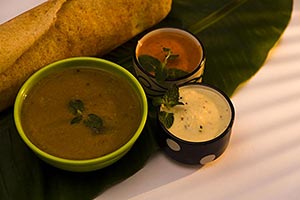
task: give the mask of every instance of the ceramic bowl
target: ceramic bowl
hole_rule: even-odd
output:
[[[14,106],[14,118],[17,130],[22,139],[29,148],[40,158],[49,164],[64,170],[82,172],[100,169],[112,164],[125,155],[135,143],[142,131],[146,121],[148,109],[147,101],[145,93],[142,87],[136,78],[132,74],[122,67],[112,62],[98,58],[86,57],[76,57],[55,62],[41,69],[32,75],[22,86],[16,98]],[[130,84],[137,95],[141,106],[141,119],[135,132],[131,138],[123,145],[116,150],[100,157],[90,159],[76,160],[61,158],[50,154],[42,150],[30,141],[26,134],[28,132],[23,128],[22,121],[22,108],[24,101],[32,88],[43,78],[52,73],[69,68],[77,67],[78,66],[85,66],[95,70],[104,70],[113,74],[117,74],[125,79]]]
[[[144,35],[138,40],[133,57],[133,62],[136,76],[142,85],[148,97],[150,98],[163,95],[169,87],[175,84],[177,85],[181,85],[192,82],[202,82],[202,78],[204,71],[206,58],[204,46],[198,38],[189,32],[183,29],[166,27],[168,28],[161,28],[151,31]],[[149,72],[141,63],[139,58],[140,54],[148,54],[159,59],[163,62],[164,57],[168,53],[163,51],[168,48],[174,54],[179,56],[172,61],[174,67],[181,69],[187,72],[181,76],[168,78],[162,82],[157,80],[157,76],[154,74]]]
[[[189,84],[179,87],[180,100],[185,104],[183,105],[178,105],[170,110],[163,110],[174,114],[174,121],[172,126],[168,128],[160,121],[158,122],[161,129],[158,137],[162,148],[168,156],[175,160],[185,164],[199,165],[203,165],[216,159],[223,154],[229,143],[233,126],[235,114],[234,107],[229,97],[224,92],[213,86],[205,84],[193,83],[195,84]]]

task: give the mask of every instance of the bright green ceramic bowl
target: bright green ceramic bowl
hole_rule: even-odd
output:
[[[84,172],[85,171],[91,171],[103,168],[114,163],[126,154],[134,144],[140,135],[144,127],[147,118],[148,108],[146,96],[142,87],[135,77],[132,74],[122,67],[112,62],[98,58],[86,57],[76,57],[55,62],[41,69],[32,75],[22,86],[16,98],[14,108],[14,118],[17,130],[18,130],[19,134],[23,140],[34,153],[40,158],[46,162],[58,168],[70,171]],[[143,115],[138,128],[129,141],[118,149],[113,152],[98,158],[83,160],[73,160],[61,158],[51,155],[40,149],[30,141],[26,135],[26,130],[23,129],[21,121],[21,113],[24,100],[30,90],[38,81],[52,73],[61,70],[80,66],[87,66],[96,70],[105,70],[115,74],[121,75],[123,77],[130,83],[138,95],[142,107],[141,111]]]

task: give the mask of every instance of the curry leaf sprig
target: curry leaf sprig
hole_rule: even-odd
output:
[[[180,102],[179,94],[179,90],[178,86],[174,84],[175,85],[172,85],[162,97],[157,97],[153,98],[152,102],[154,106],[161,106],[166,108],[166,110],[168,110],[173,107],[177,105],[184,105],[184,103],[182,102]],[[160,121],[166,128],[170,128],[173,124],[174,120],[174,113],[160,110],[158,116]]]
[[[159,59],[158,59],[150,55],[144,54],[139,56],[138,58],[139,62],[144,69],[148,72],[150,73],[154,73],[155,77],[155,79],[159,82],[163,82],[168,79],[175,79],[186,75],[187,73],[188,72],[175,68],[171,68],[167,67],[168,63],[172,60],[176,60],[179,56],[178,54],[173,54],[172,50],[170,48],[164,47],[163,46],[162,50],[164,53],[164,59],[162,63]]]
[[[85,126],[89,128],[96,133],[100,133],[100,132],[103,127],[103,121],[100,117],[95,114],[88,114],[86,117],[84,114],[85,109],[84,104],[80,99],[73,99],[69,102],[68,107],[69,105],[69,110],[74,116],[72,120],[70,122],[71,125],[80,123],[82,121]]]

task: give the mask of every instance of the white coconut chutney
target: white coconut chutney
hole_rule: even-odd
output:
[[[168,110],[165,108],[160,108],[165,111],[174,113],[174,121],[172,126],[168,130],[170,133],[183,140],[193,142],[201,142],[211,140],[215,138],[224,132],[228,126],[231,120],[232,114],[230,106],[225,97],[215,90],[209,87],[197,84],[191,84],[179,88],[180,101],[184,103],[184,105],[178,105]]]

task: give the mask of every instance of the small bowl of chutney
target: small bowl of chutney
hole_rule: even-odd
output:
[[[192,82],[201,82],[204,71],[206,57],[205,54],[204,46],[198,38],[186,30],[168,27],[166,28],[162,28],[156,29],[147,33],[138,40],[133,57],[133,63],[137,78],[142,85],[148,97],[154,97],[163,95],[173,84],[180,85]]]
[[[191,83],[178,87],[178,103],[174,106],[166,106],[163,104],[159,107],[158,116],[158,122],[161,128],[158,135],[161,147],[169,157],[181,163],[193,165],[204,165],[215,160],[224,153],[229,143],[235,116],[235,112],[234,107],[229,97],[222,91],[214,86],[202,83]]]

